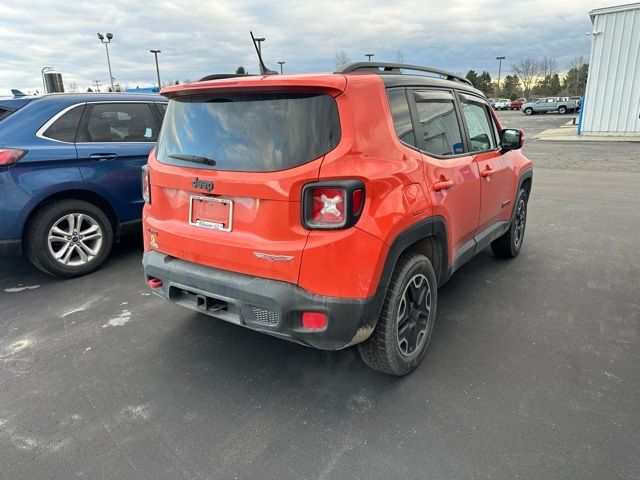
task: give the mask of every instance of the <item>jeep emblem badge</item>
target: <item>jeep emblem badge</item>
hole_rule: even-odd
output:
[[[194,188],[203,189],[209,192],[213,189],[213,182],[198,179],[198,177],[195,177],[192,182],[192,185]]]

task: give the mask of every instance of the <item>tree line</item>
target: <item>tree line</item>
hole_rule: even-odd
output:
[[[581,96],[585,94],[588,71],[588,65],[582,56],[575,57],[567,66],[568,70],[566,74],[559,74],[556,60],[546,56],[541,59],[537,59],[529,57],[521,59],[518,64],[513,65],[512,72],[501,79],[499,87],[487,71],[483,71],[479,74],[473,70],[469,70],[466,77],[475,87],[483,92],[488,98],[493,96],[514,99],[522,97],[526,98],[544,96]]]

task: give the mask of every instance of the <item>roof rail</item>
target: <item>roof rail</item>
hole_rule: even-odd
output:
[[[471,82],[467,78],[442,70],[430,67],[409,64],[390,62],[359,62],[349,63],[335,73],[350,73],[358,71],[372,71],[379,73],[400,74],[404,73],[400,70],[410,70],[435,74],[447,80],[461,82],[473,86]]]

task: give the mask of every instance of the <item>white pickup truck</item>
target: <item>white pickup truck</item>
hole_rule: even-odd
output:
[[[511,104],[511,100],[502,98],[504,99],[499,99],[495,101],[494,105],[493,105],[496,110],[507,110],[510,108]]]

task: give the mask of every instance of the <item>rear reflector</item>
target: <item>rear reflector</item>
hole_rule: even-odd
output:
[[[0,148],[0,166],[9,166],[14,164],[27,153],[27,150],[6,148]]]
[[[157,288],[162,287],[163,283],[162,280],[154,278],[150,278],[148,281],[148,286],[151,288]]]
[[[303,328],[313,330],[319,330],[323,329],[327,326],[328,320],[326,314],[318,312],[304,312],[302,316],[302,324]]]

